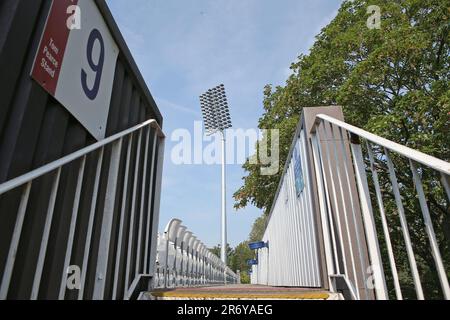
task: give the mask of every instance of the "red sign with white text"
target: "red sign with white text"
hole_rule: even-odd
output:
[[[47,21],[40,45],[34,64],[33,70],[31,75],[44,89],[54,96],[56,89],[67,44],[69,38],[70,30],[67,26],[68,13],[67,12],[68,6],[77,5],[78,0],[58,0],[53,2]]]

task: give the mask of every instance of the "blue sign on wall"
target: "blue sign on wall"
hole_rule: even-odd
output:
[[[266,243],[262,241],[258,242],[249,243],[249,247],[251,250],[255,250],[267,247]]]
[[[259,264],[257,263],[259,262],[255,259],[249,259],[251,260],[247,260],[247,264],[250,266]]]
[[[295,183],[296,193],[298,197],[304,189],[304,183],[302,167],[301,159],[300,154],[298,149],[298,145],[296,145],[294,149],[294,167]]]

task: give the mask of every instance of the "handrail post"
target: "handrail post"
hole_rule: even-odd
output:
[[[164,232],[164,237],[166,242],[165,245],[166,248],[165,252],[165,256],[164,275],[164,288],[167,288],[168,280],[168,269],[169,271],[168,264],[168,259],[169,251],[168,253],[169,248],[169,244],[168,231]]]
[[[448,280],[447,276],[440,252],[435,233],[431,219],[422,184],[421,179],[418,172],[417,167],[413,160],[409,160],[410,164],[411,170],[413,174],[414,183],[417,191],[424,221],[425,225],[425,229],[429,239],[430,244],[432,251],[432,255],[435,262],[438,275],[444,296],[446,300],[450,300],[450,289]]]
[[[389,175],[396,203],[399,216],[404,240],[410,266],[412,274],[417,297],[420,300],[424,300],[424,295],[422,286],[413,249],[411,240],[404,208],[403,205],[397,178],[395,171],[395,168],[388,151],[387,148],[384,148],[384,156],[385,156],[389,172]]]
[[[106,276],[110,244],[114,210],[116,198],[117,183],[119,170],[123,138],[120,138],[119,140],[113,143],[112,147],[110,165],[107,182],[107,188],[102,220],[102,225],[99,246],[94,288],[93,299],[103,299],[106,280]]]
[[[370,197],[370,191],[367,183],[367,179],[362,152],[362,150],[359,139],[356,135],[351,134],[351,149],[353,157],[358,190],[360,197],[361,209],[364,223],[369,254],[373,273],[376,296],[378,300],[389,300],[386,284],[381,256],[377,234]]]

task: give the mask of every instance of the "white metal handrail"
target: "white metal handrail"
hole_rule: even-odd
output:
[[[414,253],[394,164],[390,155],[391,151],[405,158],[409,161],[413,179],[419,201],[426,232],[439,279],[444,299],[450,299],[450,287],[431,218],[423,187],[418,164],[436,171],[440,174],[443,187],[450,201],[450,192],[448,182],[450,171],[450,163],[425,154],[368,132],[327,115],[318,114],[314,125],[311,130],[311,139],[314,157],[314,162],[319,193],[322,220],[327,222],[322,224],[326,232],[327,262],[329,273],[336,271],[340,274],[349,274],[345,267],[356,265],[353,260],[349,263],[344,260],[344,270],[339,269],[339,260],[349,256],[347,253],[359,248],[345,242],[339,234],[341,229],[348,230],[347,219],[344,225],[330,217],[330,207],[337,209],[339,205],[336,194],[345,192],[343,186],[347,180],[356,179],[358,196],[350,195],[351,201],[357,201],[361,209],[365,237],[367,242],[370,266],[377,266],[373,274],[375,285],[376,299],[388,299],[388,295],[377,233],[367,178],[366,170],[371,172],[376,195],[376,200],[381,217],[382,227],[397,300],[403,298],[398,277],[394,251],[392,246],[378,174],[373,151],[373,144],[383,149],[382,159],[386,163],[398,213],[406,251],[418,299],[425,298]],[[359,139],[366,140],[367,151],[370,164],[366,169],[363,153]],[[347,210],[337,213],[349,220],[355,219]],[[343,158],[331,160],[330,154],[336,154],[339,148]],[[350,141],[351,157],[347,159],[346,141]],[[344,253],[342,257],[337,256],[336,247],[340,245]],[[354,179],[350,174],[350,164],[354,171]],[[345,178],[341,176],[343,171],[338,166],[344,167]],[[331,184],[332,193],[326,184]],[[354,212],[356,202],[351,205]],[[355,239],[350,234],[347,239]],[[338,163],[341,159],[344,165]]]
[[[238,276],[215,255],[210,252],[204,244],[182,225],[181,219],[171,219],[167,225],[163,234],[158,234],[158,246],[156,264],[157,275],[153,284],[155,288],[185,287],[214,285],[230,283],[238,283]]]
[[[27,173],[4,183],[0,185],[0,195],[27,183],[55,170],[84,156],[97,150],[145,127],[150,126],[156,129],[161,138],[165,136],[155,119],[152,119],[147,121],[109,137],[96,143],[79,150],[64,157]]]
[[[98,240],[98,254],[96,262],[96,275],[91,298],[102,299],[106,296],[106,277],[108,273],[113,274],[111,287],[113,300],[118,297],[129,298],[137,284],[143,277],[151,278],[154,272],[152,259],[156,256],[156,238],[159,210],[159,200],[165,136],[157,122],[152,119],[123,131],[0,185],[0,196],[8,196],[9,192],[23,186],[15,223],[5,265],[1,275],[0,299],[6,299],[10,288],[17,255],[26,216],[32,214],[28,206],[33,183],[38,178],[49,177],[52,182],[48,203],[44,227],[42,233],[30,299],[38,299],[55,212],[55,204],[59,196],[59,192],[65,188],[60,181],[63,169],[79,160],[77,172],[75,191],[72,206],[64,261],[61,272],[58,299],[65,299],[67,292],[67,271],[72,258],[72,254],[79,215],[83,213],[88,216],[81,269],[81,282],[77,290],[78,299],[83,299],[88,281],[87,276],[89,261],[94,239],[95,216],[100,215],[100,236]],[[86,173],[87,162],[92,160],[95,164],[95,177],[91,194],[88,212],[81,212],[82,192],[86,196],[85,184],[87,180]],[[115,257],[116,265],[113,271],[108,266],[109,255],[115,254],[110,249],[112,236],[113,218],[115,214],[119,215],[119,228],[117,249]],[[137,215],[137,231],[134,223],[130,223],[128,233],[131,237],[126,248],[122,248],[122,240],[125,234],[123,218],[128,215],[133,219]],[[127,268],[123,294],[118,292],[119,279],[118,267]],[[97,213],[98,207],[101,179],[105,182],[103,211]],[[137,153],[134,159],[134,176],[132,189],[128,185],[130,170],[133,152]],[[130,196],[134,200],[130,211],[126,208],[125,203]],[[121,178],[123,178],[123,193],[119,196],[117,192]],[[108,157],[109,162],[104,163],[106,147],[111,147]],[[135,267],[132,274],[133,278],[129,280],[131,264]],[[122,201],[122,208],[116,212],[116,204]],[[125,162],[122,161],[122,149],[126,150]],[[124,176],[119,176],[120,168],[124,168]],[[133,259],[129,254],[135,249],[136,253]],[[136,195],[140,193],[140,204],[136,200]],[[102,170],[106,174],[106,178],[102,178]],[[138,177],[142,177],[140,186],[138,182]],[[128,252],[127,257],[123,258],[124,252]],[[153,146],[151,151],[149,145]]]
[[[405,146],[376,135],[354,126],[329,116],[324,114],[319,114],[316,118],[326,121],[335,125],[362,138],[366,139],[376,144],[401,155],[407,158],[422,164],[428,167],[447,175],[450,175],[450,163]]]

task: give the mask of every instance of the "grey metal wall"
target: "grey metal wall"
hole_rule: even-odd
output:
[[[33,62],[52,0],[1,0],[0,5],[0,184],[71,153],[95,142],[93,138],[68,111],[31,79],[30,74]],[[109,136],[149,119],[156,119],[162,127],[162,117],[104,1],[95,0],[120,50],[115,75],[106,133]],[[32,268],[37,259],[39,243],[42,233],[47,203],[52,180],[43,176],[32,188],[27,213],[13,275],[12,285],[8,298],[28,298],[33,278]],[[65,186],[64,191],[58,195],[48,252],[46,257],[40,298],[57,298],[61,267],[64,259],[64,245],[67,241],[70,213],[68,209],[74,196],[77,169],[69,166],[62,171],[61,184]],[[13,230],[20,196],[20,189],[0,197],[0,275],[4,268],[9,245]],[[73,264],[81,259],[82,248],[76,244],[81,243],[85,233],[89,208],[89,195],[92,190],[86,190],[93,186],[96,160],[87,158],[85,178],[91,182],[83,192],[72,260]],[[102,204],[105,197],[105,182],[108,171],[111,150],[107,148],[105,152],[99,195],[98,213],[102,211]],[[92,256],[94,260],[101,225],[96,220],[93,243]],[[88,278],[93,279],[95,275],[95,261],[91,261]],[[89,285],[85,291],[85,298],[91,297],[93,288]],[[107,285],[105,298],[110,298],[111,288]],[[155,184],[156,173],[152,182],[147,176],[147,185]],[[122,193],[121,187],[124,181],[119,181],[118,194]],[[145,205],[149,206],[154,199],[145,199]],[[122,158],[120,172],[124,171],[124,162]],[[136,163],[136,156],[134,152],[131,163]],[[118,227],[115,216],[113,231]],[[67,298],[76,298],[75,294],[68,294]],[[111,248],[115,248],[116,244],[113,239]],[[116,212],[121,204],[118,200]],[[138,159],[138,163],[142,163],[144,159]],[[131,210],[128,202],[126,207]],[[122,278],[125,271],[121,270]],[[58,271],[58,277],[53,276]]]
[[[351,161],[350,142],[345,135],[341,136],[338,129],[334,126],[316,125],[316,115],[325,114],[339,120],[344,121],[344,116],[341,107],[335,105],[331,107],[305,108],[304,112],[305,130],[309,132],[310,140],[314,140],[311,133],[313,126],[316,129],[314,135],[320,137],[320,159],[313,156],[314,179],[317,185],[319,179],[325,190],[325,194],[329,196],[326,207],[322,205],[316,207],[317,212],[321,212],[322,235],[324,246],[330,247],[334,254],[334,261],[329,249],[324,249],[328,282],[331,289],[343,291],[345,296],[348,285],[342,285],[342,279],[335,274],[344,275],[354,290],[361,293],[359,298],[366,299],[373,299],[373,290],[367,288],[367,268],[369,261],[365,231],[361,215],[361,209],[355,177],[354,167]],[[320,187],[316,186],[316,198],[322,203]],[[334,243],[330,244],[333,234],[338,238]],[[338,144],[344,146],[345,151],[337,147]],[[331,168],[329,171],[324,168]],[[348,181],[344,178],[348,176]]]
[[[277,192],[263,239],[268,244],[268,248],[258,249],[258,265],[253,267],[252,281],[256,283],[283,286],[318,287],[341,293],[350,297],[350,290],[357,293],[356,298],[373,299],[373,289],[367,287],[367,267],[369,263],[366,238],[360,204],[356,199],[358,193],[350,150],[349,140],[340,136],[337,129],[332,126],[317,125],[316,115],[325,114],[339,120],[345,119],[339,106],[322,107],[304,108],[291,148]],[[295,148],[299,149],[304,180],[304,189],[300,194],[296,194],[293,153]],[[328,145],[340,145],[344,148],[334,148]],[[340,235],[335,240],[334,234]],[[348,181],[343,178],[349,176]]]
[[[311,130],[315,123],[317,114],[327,114],[343,120],[342,108],[335,106],[321,107],[304,108],[290,150],[266,228],[263,240],[268,243],[268,248],[258,249],[258,265],[254,269],[253,278],[256,283],[283,286],[320,287],[326,289],[331,289],[330,278],[334,274],[332,267],[327,259],[327,234],[323,225],[328,223],[323,218],[320,209],[316,167],[311,142]],[[304,182],[304,189],[300,194],[296,195],[294,165],[294,151],[296,147],[299,152]],[[345,261],[351,261],[349,252],[339,250],[338,260],[341,265]],[[356,223],[348,224],[350,234],[359,235],[357,231],[362,223],[359,219]],[[349,210],[351,200],[346,191],[342,195],[342,201],[340,205]],[[338,221],[342,220],[343,216],[335,206],[331,205],[329,209]],[[337,136],[322,133],[323,142],[338,140]],[[362,277],[356,277],[355,288],[365,288]],[[356,246],[353,240],[346,239],[338,246],[348,248],[349,244]],[[332,161],[332,165],[338,165],[339,170],[343,170],[342,161]],[[356,187],[353,183],[348,193],[356,194]],[[361,258],[367,260],[367,252],[362,249]],[[363,273],[361,265],[356,264],[359,274]],[[361,247],[366,247],[365,241],[361,238]],[[354,204],[354,209],[359,212],[359,204]],[[349,163],[349,173],[354,176]],[[342,159],[342,153],[337,158]],[[354,274],[349,272],[352,279]],[[333,185],[329,181],[328,186]],[[326,174],[327,179],[331,178]],[[346,144],[348,149],[348,140]]]
[[[280,182],[279,190],[275,199],[263,239],[268,244],[268,248],[258,249],[258,265],[254,270],[253,278],[260,284],[279,286],[310,287],[322,287],[319,243],[317,235],[317,223],[313,206],[313,191],[310,177],[308,173],[311,169],[308,161],[307,140],[303,128],[296,134],[287,163],[284,174]],[[305,187],[301,193],[297,195],[295,184],[294,161],[293,153],[294,147],[298,149],[302,168],[302,173]]]

